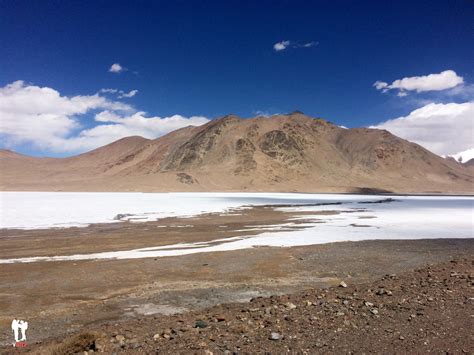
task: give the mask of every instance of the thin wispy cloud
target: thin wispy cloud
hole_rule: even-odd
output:
[[[252,114],[256,116],[265,117],[270,117],[274,115],[278,115],[280,113],[273,110],[256,110],[252,111]]]
[[[98,94],[117,94],[117,98],[131,98],[135,96],[138,92],[138,90],[132,90],[128,92],[121,90],[110,88],[104,88],[99,90]]]
[[[303,43],[293,42],[289,40],[284,40],[279,42],[278,42],[273,45],[273,49],[277,52],[278,52],[293,48],[295,49],[300,48],[308,48],[313,47],[318,45],[320,43],[314,41]]]
[[[440,91],[454,88],[459,85],[463,84],[464,80],[463,77],[457,75],[455,71],[451,70],[447,70],[440,73],[431,74],[423,76],[419,76],[407,77],[393,81],[391,84],[383,81],[376,81],[373,85],[376,89],[385,93],[392,89],[398,91],[397,95],[402,97],[407,95],[407,92],[414,91],[418,93],[423,92],[436,91]]]
[[[106,93],[110,94],[117,93],[118,91],[117,89],[105,88],[102,89],[101,90],[100,88],[99,93]]]
[[[122,91],[119,92],[119,94],[118,98],[130,98],[135,96],[138,92],[138,90],[131,90],[131,91],[127,93]]]
[[[319,42],[311,41],[313,42],[309,42],[299,45],[295,45],[295,48],[308,48],[316,46],[320,43]]]

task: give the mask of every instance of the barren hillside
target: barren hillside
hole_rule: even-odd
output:
[[[10,151],[0,151],[0,189],[5,190],[96,191],[259,191],[342,192],[382,191],[432,193],[474,193],[474,179],[472,169],[440,157],[415,144],[399,138],[386,131],[366,128],[344,129],[321,119],[314,119],[298,112],[291,114],[243,119],[231,114],[198,127],[191,126],[180,129],[154,140],[150,140],[140,137],[128,137],[87,153],[64,159],[27,157]]]

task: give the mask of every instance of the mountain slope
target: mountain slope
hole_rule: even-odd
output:
[[[5,151],[0,153],[0,189],[5,190],[129,191],[246,191],[357,192],[369,189],[399,192],[435,192],[474,193],[472,169],[440,157],[415,144],[399,138],[386,131],[366,128],[344,129],[321,119],[314,119],[297,112],[292,114],[243,119],[233,115],[226,116],[198,127],[190,126],[177,130],[155,140],[138,137],[128,137],[90,152],[66,159],[32,158]]]

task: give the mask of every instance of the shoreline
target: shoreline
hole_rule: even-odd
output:
[[[298,191],[290,190],[286,191],[282,190],[275,191],[253,190],[224,190],[188,191],[184,190],[180,191],[164,191],[158,190],[154,191],[116,190],[107,191],[99,190],[19,190],[13,189],[9,190],[0,188],[0,193],[5,192],[14,192],[51,193],[55,192],[60,193],[128,193],[157,194],[187,194],[189,193],[204,194],[208,193],[237,194],[247,193],[252,194],[299,194],[338,195],[350,195],[361,196],[365,195],[380,196],[398,196],[407,197],[411,196],[436,197],[474,197],[474,191],[462,193],[448,192],[438,192],[434,191],[422,192],[392,192],[388,191],[384,192],[370,192],[370,190],[363,192],[349,192],[342,190],[339,193],[337,190],[331,191]]]

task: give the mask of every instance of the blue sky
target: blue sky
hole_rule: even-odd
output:
[[[141,111],[143,118],[166,118],[175,115],[187,119],[198,116],[194,123],[232,113],[247,117],[260,113],[271,114],[300,110],[311,116],[322,117],[345,127],[371,126],[401,117],[409,117],[412,112],[428,105],[464,104],[473,102],[474,64],[474,2],[466,0],[455,0],[448,3],[444,1],[398,1],[390,4],[384,1],[223,1],[93,1],[0,1],[0,89],[21,79],[21,90],[31,87],[50,88],[66,99],[81,96],[92,96],[107,87],[126,93],[139,90],[133,97],[121,97],[116,93],[98,93],[111,102],[122,102],[130,107],[117,113],[120,117],[97,120],[97,113],[115,111],[109,104],[91,104],[85,113],[73,109],[58,113],[71,121],[54,134],[66,139],[79,137],[82,131],[101,125],[117,124],[119,119]],[[28,154],[62,156],[76,153],[106,142],[108,138],[64,149],[31,138],[23,126],[19,128],[11,123],[24,117],[10,109],[2,118],[2,146]],[[373,85],[377,80],[389,84],[398,79],[442,73],[449,70],[463,81],[432,90],[406,89],[377,90]],[[113,63],[120,64],[124,70],[115,73],[108,71]],[[169,126],[153,130],[155,136],[165,133]],[[472,119],[463,117],[463,121],[472,132]],[[284,50],[274,50],[275,43],[283,43]],[[468,140],[459,151],[471,148]],[[441,149],[436,153],[456,153]],[[472,107],[468,104],[467,110],[470,118]],[[44,112],[33,112],[38,118]]]

